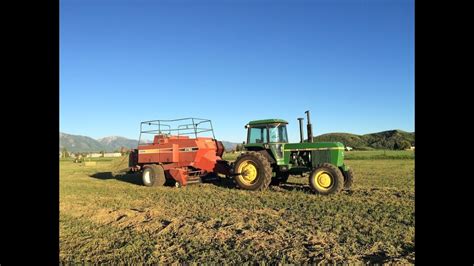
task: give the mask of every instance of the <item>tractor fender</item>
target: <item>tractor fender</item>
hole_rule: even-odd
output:
[[[263,154],[262,155],[266,157],[266,158],[270,163],[271,164],[276,164],[276,161],[270,153],[266,150],[260,150],[256,152]]]

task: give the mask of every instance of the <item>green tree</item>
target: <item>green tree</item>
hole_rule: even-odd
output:
[[[62,151],[63,155],[62,153],[63,158],[69,158],[70,154],[69,156],[69,153],[65,147],[62,149]]]
[[[122,146],[121,147],[119,152],[121,153],[122,157],[123,156],[129,153],[129,151],[126,147]]]
[[[401,141],[399,145],[399,149],[402,150],[409,149],[411,146],[410,142],[406,140],[402,140],[404,141]]]
[[[391,149],[396,150],[400,150],[400,146],[398,142],[395,142],[392,147],[394,147]]]

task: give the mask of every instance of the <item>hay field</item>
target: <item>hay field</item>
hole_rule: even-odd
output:
[[[365,262],[376,263],[395,262],[405,264],[414,263],[414,159],[409,157],[382,159],[352,152],[353,159],[347,158],[346,163],[354,169],[355,175],[353,190],[330,196],[312,195],[307,184],[307,178],[290,177],[289,183],[261,192],[245,191],[235,188],[231,180],[195,185],[183,188],[167,187],[149,188],[141,185],[141,176],[116,174],[115,171],[127,166],[127,159],[117,158],[109,160],[98,160],[96,166],[88,167],[65,160],[60,160],[60,260],[64,263],[172,263],[177,262],[220,263],[274,263]]]

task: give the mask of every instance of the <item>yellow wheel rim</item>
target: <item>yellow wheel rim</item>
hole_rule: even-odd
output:
[[[242,182],[249,185],[255,183],[258,173],[257,167],[255,163],[252,161],[248,160],[241,162],[238,168],[238,173],[240,173],[240,175],[239,176]]]
[[[317,188],[324,191],[328,190],[332,187],[333,183],[333,178],[330,173],[329,173],[325,171],[319,171],[314,177],[315,181],[314,183]]]

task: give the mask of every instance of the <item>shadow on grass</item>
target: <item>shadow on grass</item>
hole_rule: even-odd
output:
[[[373,264],[382,264],[387,262],[389,258],[383,251],[381,251],[375,253],[363,256],[362,258],[366,263]]]
[[[290,191],[302,191],[306,193],[312,193],[312,191],[308,185],[309,184],[295,183],[288,182],[279,185],[279,188]]]
[[[215,186],[232,189],[237,187],[236,186],[232,178],[226,178],[211,174],[210,175],[202,177],[202,179],[201,177],[202,183],[215,185]]]
[[[118,180],[124,182],[130,183],[136,185],[143,186],[143,182],[140,173],[128,174],[115,174],[111,172],[99,172],[94,174],[90,175],[90,177],[103,180],[112,179]],[[215,186],[220,187],[231,189],[237,189],[237,186],[232,178],[227,178],[211,175],[207,175],[209,176],[202,177],[202,183],[207,184],[211,184]],[[277,190],[281,189],[289,191],[302,191],[308,193],[313,193],[307,184],[295,183],[287,182],[289,183],[284,183],[277,186],[271,185],[270,188],[274,188]],[[168,180],[165,186],[173,186],[175,182]]]
[[[235,182],[232,177],[228,178],[220,177],[216,177],[211,175],[208,177],[203,177],[202,179],[202,183],[206,183],[214,185],[220,187],[232,189],[237,189],[237,186]],[[307,184],[296,183],[286,182],[288,183],[283,183],[279,185],[275,185],[271,184],[268,189],[272,189],[276,191],[281,191],[285,190],[290,191],[302,191],[308,193],[313,193]]]
[[[367,263],[370,264],[384,264],[395,259],[399,259],[404,258],[410,263],[415,263],[414,256],[415,251],[413,246],[409,245],[403,245],[403,250],[399,256],[391,257],[387,255],[384,251],[379,251],[372,254],[366,255],[361,258]]]
[[[287,182],[289,183],[284,183],[279,185],[275,185],[271,184],[268,189],[274,189],[272,190],[283,192],[284,190],[291,191],[302,191],[306,193],[313,193],[307,184],[295,183]],[[229,178],[217,177],[218,178],[208,180],[204,177],[202,183],[208,183],[216,186],[221,187],[232,189],[237,189],[237,186],[233,178]]]
[[[115,175],[111,172],[100,172],[90,175],[90,177],[103,180],[112,179],[113,179],[133,184],[143,186],[143,183],[140,175],[138,174],[115,174]]]

